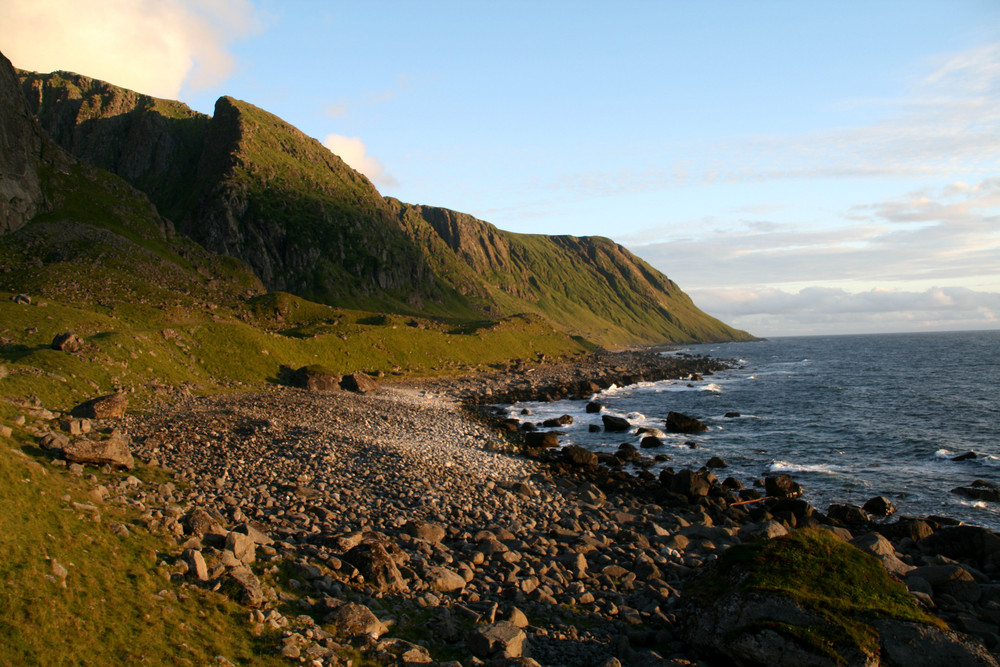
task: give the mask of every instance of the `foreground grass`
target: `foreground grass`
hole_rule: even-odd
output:
[[[282,664],[274,654],[274,637],[254,637],[249,633],[248,610],[219,595],[170,583],[167,563],[176,558],[176,546],[146,533],[125,509],[102,504],[90,496],[91,483],[58,469],[41,464],[21,450],[32,448],[18,435],[0,442],[0,606],[0,665],[83,665],[142,664],[213,665],[219,655],[237,664],[272,665]],[[127,526],[129,534],[121,538],[108,528],[115,522]],[[138,471],[137,476],[156,475],[158,470]],[[104,483],[113,484],[120,475],[111,475]]]

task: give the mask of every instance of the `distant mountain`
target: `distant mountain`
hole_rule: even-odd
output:
[[[606,238],[513,234],[465,214],[439,208],[410,205],[380,195],[372,184],[326,148],[279,118],[243,101],[220,97],[212,117],[197,113],[179,102],[157,99],[69,72],[41,73],[17,72],[29,109],[49,136],[80,159],[118,175],[147,194],[156,207],[181,232],[211,252],[238,258],[247,264],[269,290],[282,290],[329,305],[460,319],[494,319],[519,313],[538,313],[566,331],[603,344],[666,343],[745,339],[751,337],[705,314],[670,279]]]

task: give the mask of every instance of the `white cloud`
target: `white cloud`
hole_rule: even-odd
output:
[[[255,10],[248,0],[7,0],[0,4],[0,40],[4,54],[16,67],[42,72],[68,70],[159,97],[178,98],[183,87],[202,88],[222,82],[232,73],[236,62],[227,48],[232,41],[248,36],[260,28]]]
[[[766,287],[758,288],[691,290],[690,294],[699,307],[733,325],[763,336],[821,333],[845,333],[914,330],[983,329],[1000,327],[1000,293],[976,291],[960,287],[935,287],[922,291],[878,289],[853,293],[842,289],[822,287],[805,288],[795,292]]]
[[[330,133],[323,141],[323,145],[349,165],[366,176],[376,184],[392,187],[398,185],[396,179],[389,174],[377,158],[368,154],[367,149],[363,142],[358,137],[348,137]]]

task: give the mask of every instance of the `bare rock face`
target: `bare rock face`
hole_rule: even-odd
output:
[[[84,464],[91,464],[101,466],[106,464],[129,469],[134,468],[134,460],[130,452],[130,438],[120,430],[116,429],[109,438],[102,440],[79,438],[71,441],[63,447],[63,452],[67,461]]]
[[[91,399],[74,407],[71,413],[74,417],[89,419],[116,419],[124,417],[128,402],[127,396],[121,392]]]
[[[14,231],[25,225],[43,206],[43,197],[38,171],[43,142],[42,133],[33,119],[21,90],[18,79],[9,60],[0,53],[0,236]]]

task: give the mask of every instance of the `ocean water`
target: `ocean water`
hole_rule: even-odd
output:
[[[832,502],[862,504],[872,496],[885,495],[898,507],[897,516],[944,515],[1000,532],[1000,503],[978,502],[950,492],[977,479],[1000,485],[1000,331],[774,338],[760,342],[693,346],[667,354],[700,354],[737,361],[739,367],[706,377],[700,382],[670,381],[607,389],[591,398],[605,406],[604,413],[627,417],[634,427],[663,428],[669,410],[697,417],[709,425],[708,433],[693,435],[665,434],[666,447],[642,450],[645,455],[666,454],[672,459],[650,469],[655,475],[663,466],[700,468],[711,456],[722,456],[730,467],[715,471],[720,479],[733,475],[747,486],[769,474],[788,473],[804,487],[804,498],[824,512]],[[640,447],[637,433],[588,433],[588,424],[601,424],[600,414],[585,413],[586,400],[505,405],[510,416],[537,423],[569,413],[575,423],[558,428],[561,444],[576,444],[612,454],[623,441]],[[953,457],[973,450],[978,456],[974,460],[952,461]],[[737,418],[724,417],[729,412],[741,413]]]

